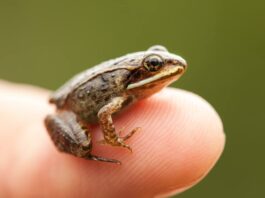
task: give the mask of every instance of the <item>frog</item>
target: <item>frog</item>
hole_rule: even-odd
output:
[[[187,68],[187,63],[181,56],[171,53],[163,45],[153,45],[145,51],[134,52],[120,57],[103,62],[76,75],[62,86],[50,96],[49,102],[56,107],[55,113],[47,115],[44,120],[45,126],[51,139],[58,150],[84,159],[121,164],[119,160],[96,155],[92,153],[93,148],[90,125],[97,124],[100,126],[103,135],[103,139],[99,143],[125,148],[132,151],[130,146],[125,142],[141,129],[139,126],[133,129],[123,137],[116,129],[113,121],[113,117],[128,108],[133,106],[138,101],[151,96],[170,84],[177,80],[183,75]]]

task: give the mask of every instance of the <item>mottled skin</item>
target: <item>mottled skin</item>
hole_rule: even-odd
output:
[[[178,56],[170,53],[163,46],[153,46],[146,51],[133,53],[100,64],[79,74],[68,82],[52,95],[50,102],[55,104],[57,108],[56,114],[52,115],[48,115],[45,119],[45,125],[54,143],[60,151],[66,152],[86,159],[117,163],[121,163],[117,160],[96,156],[91,153],[92,147],[91,135],[89,129],[87,128],[88,124],[99,123],[105,139],[100,142],[107,144],[124,147],[131,150],[130,146],[124,142],[133,135],[139,128],[134,129],[124,137],[120,137],[116,132],[112,119],[112,115],[119,112],[128,106],[139,100],[147,97],[157,92],[180,77],[184,72],[186,68],[186,64],[185,60]]]

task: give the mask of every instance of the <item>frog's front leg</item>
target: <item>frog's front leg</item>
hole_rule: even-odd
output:
[[[100,142],[109,144],[113,146],[119,146],[124,147],[132,151],[132,150],[129,145],[127,145],[124,141],[130,138],[139,128],[135,128],[128,134],[124,137],[120,137],[116,132],[115,127],[113,123],[112,116],[113,113],[120,111],[124,102],[126,102],[127,98],[125,97],[116,97],[112,99],[110,103],[102,107],[98,113],[99,123],[101,127],[104,136],[104,140]]]
[[[109,159],[102,157],[96,156],[91,154],[92,147],[91,134],[88,132],[87,127],[77,120],[76,115],[72,112],[66,111],[62,111],[55,115],[48,115],[45,119],[45,125],[51,138],[58,149],[63,152],[69,153],[82,158],[99,161],[110,162],[120,164],[118,160],[113,159]]]

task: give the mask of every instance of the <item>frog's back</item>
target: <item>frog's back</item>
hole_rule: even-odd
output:
[[[61,107],[64,105],[65,101],[69,94],[81,85],[86,82],[90,80],[97,75],[100,71],[105,70],[106,70],[108,65],[109,65],[110,61],[106,61],[108,62],[104,62],[94,67],[88,69],[78,74],[73,77],[62,86],[56,91],[53,93],[50,99],[51,104],[52,103],[54,103],[58,106],[56,107]]]
[[[139,53],[130,54],[123,56],[119,58],[110,60],[88,69],[76,75],[56,91],[53,94],[50,99],[50,103],[55,103],[58,108],[62,108],[64,105],[66,100],[70,93],[85,83],[91,80],[97,76],[105,72],[112,71],[118,69],[124,68],[125,69],[134,69],[136,65],[129,65],[129,62],[131,59],[131,57],[134,57],[138,55],[142,56],[142,53],[138,52]],[[128,64],[125,64],[124,61],[126,62],[126,60],[128,60]],[[118,64],[121,63],[123,64]]]

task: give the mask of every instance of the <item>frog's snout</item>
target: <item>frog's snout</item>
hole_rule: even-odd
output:
[[[169,59],[168,61],[167,59],[167,64],[176,66],[177,67],[181,70],[185,71],[186,70],[188,66],[186,61],[183,59]]]

